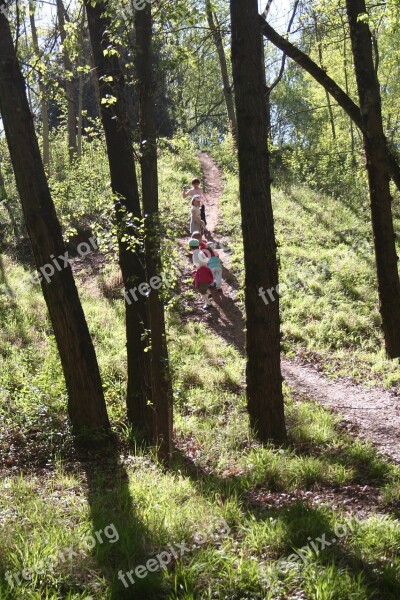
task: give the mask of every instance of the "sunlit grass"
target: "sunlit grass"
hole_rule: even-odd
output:
[[[40,290],[24,285],[25,269],[4,258],[4,273],[10,286],[16,292],[14,301],[0,296],[2,327],[0,346],[0,445],[3,473],[0,485],[0,600],[125,600],[136,599],[283,600],[289,598],[333,599],[398,598],[400,530],[396,505],[400,498],[400,470],[380,458],[372,447],[343,433],[339,418],[312,402],[295,400],[289,388],[284,388],[289,442],[280,448],[259,445],[249,427],[245,397],[244,358],[202,323],[183,323],[175,309],[168,310],[168,335],[175,401],[175,430],[176,450],[169,470],[157,463],[154,450],[135,444],[125,418],[126,363],[123,303],[117,294],[119,282],[113,266],[98,279],[107,278],[112,293],[94,295],[79,275],[78,286],[98,356],[110,418],[119,442],[99,450],[77,451],[70,434],[66,414],[66,393],[56,349]],[[331,301],[347,303],[337,313],[336,325],[351,345],[350,336],[370,323],[369,310],[359,310],[353,319],[345,313],[352,305],[344,292],[324,301],[325,285],[317,274],[313,286],[314,302],[306,303],[301,295],[283,309],[291,332],[296,331],[300,342],[312,334],[325,352],[322,340],[330,338],[319,318]],[[357,523],[352,515],[354,506],[309,503],[300,492],[324,498],[324,492],[339,493],[342,486],[374,486],[382,494],[378,513],[373,506],[364,506],[365,515]],[[165,187],[165,200],[174,191],[173,210],[177,234],[187,215],[177,187],[192,176],[193,163],[178,172],[171,157],[162,158],[163,181],[169,181],[174,170],[174,185]],[[182,543],[189,549],[171,560],[167,569],[150,573],[126,588],[117,575],[137,568],[158,554]],[[69,548],[76,552],[57,566],[11,587],[4,576],[46,562]],[[86,541],[112,524],[119,535],[114,544],[108,538],[90,547]],[[330,351],[343,369],[353,365],[345,345]],[[354,299],[366,283],[364,279],[350,290],[346,267],[343,263],[342,281]],[[376,378],[388,367],[380,354],[373,364]],[[328,235],[322,236],[323,246],[332,254]],[[354,351],[367,365],[369,352]],[[241,257],[238,247],[233,260],[239,268]],[[312,255],[299,251],[303,262]],[[322,548],[320,537],[330,543]]]

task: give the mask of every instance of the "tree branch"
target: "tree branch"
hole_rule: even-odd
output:
[[[279,34],[259,15],[260,27],[264,36],[285,53],[300,66],[305,70],[319,83],[327,90],[353,121],[362,132],[363,130],[360,108],[353,101],[335,81],[307,55]],[[387,156],[391,177],[398,190],[400,191],[400,168],[397,159],[387,146]]]

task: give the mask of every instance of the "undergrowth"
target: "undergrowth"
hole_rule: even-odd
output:
[[[286,387],[285,396],[289,443],[279,448],[259,445],[249,428],[244,393],[244,358],[202,323],[182,322],[173,302],[168,309],[168,334],[174,390],[176,447],[172,466],[167,470],[157,463],[154,450],[139,446],[125,420],[125,386],[124,317],[118,277],[114,277],[115,294],[104,283],[104,273],[88,275],[84,270],[77,274],[78,286],[98,356],[110,418],[117,442],[99,451],[77,449],[66,420],[66,392],[52,334],[40,289],[27,284],[28,268],[3,255],[1,269],[0,317],[3,325],[0,347],[0,442],[2,475],[0,486],[0,600],[179,599],[273,600],[304,598],[328,600],[397,598],[400,585],[399,529],[400,469],[381,459],[372,447],[349,436],[338,418],[314,403],[297,400]],[[166,227],[176,236],[185,223],[187,208],[180,195],[180,187],[198,167],[196,162],[180,163],[177,154],[164,152],[161,161],[162,198]],[[321,234],[321,246],[311,254],[311,246],[296,260],[293,246],[280,247],[282,270],[298,261],[306,265],[321,256],[332,261],[333,281],[347,286],[346,269],[336,270],[332,239],[318,218],[308,215],[315,235]],[[278,227],[287,227],[294,245],[302,230],[286,211],[310,202],[315,211],[319,198],[293,191],[276,197]],[[287,351],[293,343],[292,320],[302,325],[299,309],[302,293],[283,300],[283,314],[293,315],[284,327]],[[376,493],[373,502],[342,503],[342,489],[362,489],[367,486]],[[136,576],[136,569],[163,552],[168,552],[176,550],[167,567]],[[330,348],[323,333],[326,322],[317,333],[321,355]],[[233,203],[225,227],[234,235],[236,207]],[[367,259],[357,286],[367,286],[370,266]],[[329,310],[334,291],[317,310]],[[353,307],[351,296],[343,293],[346,311]],[[356,311],[358,318],[371,319],[367,309]],[[376,326],[367,343],[379,342]],[[349,347],[358,353],[356,341],[348,335]],[[229,185],[232,202],[236,188],[233,178]],[[312,338],[310,327],[298,345]],[[328,350],[337,358],[341,344]],[[237,245],[236,264],[240,273],[240,249]],[[106,279],[111,283],[114,266],[112,262]],[[345,242],[340,254],[346,259],[348,250]],[[127,579],[126,572],[133,572],[134,584]]]

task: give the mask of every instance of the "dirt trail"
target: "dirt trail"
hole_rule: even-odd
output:
[[[386,390],[378,388],[366,389],[349,381],[333,381],[317,372],[312,366],[307,366],[296,360],[292,360],[282,357],[282,369],[285,380],[297,393],[339,412],[351,428],[357,430],[357,435],[372,442],[378,449],[380,453],[400,464],[400,401],[395,395]],[[207,316],[208,325],[229,343],[233,344],[243,353],[244,347],[244,325],[241,312],[237,305],[236,295],[237,285],[236,279],[230,272],[230,254],[221,249],[220,255],[224,265],[223,295],[213,294],[214,307]],[[208,228],[212,239],[225,242],[218,232],[218,226],[220,221],[219,202],[223,189],[223,184],[220,171],[210,156],[205,153],[198,153],[205,180],[205,191],[210,201],[206,211]]]

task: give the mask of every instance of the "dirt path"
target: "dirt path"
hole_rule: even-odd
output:
[[[359,437],[370,440],[380,452],[400,464],[400,400],[384,389],[367,389],[347,381],[333,381],[317,372],[312,366],[307,366],[296,360],[292,360],[282,357],[282,369],[285,380],[297,393],[339,412],[350,426],[357,431]],[[215,305],[207,316],[208,325],[229,343],[233,344],[243,353],[244,347],[243,318],[236,299],[237,281],[230,271],[231,259],[230,254],[221,249],[220,255],[224,265],[223,295],[212,294]],[[219,209],[219,200],[223,190],[223,184],[220,171],[210,156],[205,153],[199,153],[199,158],[204,175],[206,193],[209,199],[207,210],[207,226],[214,241],[221,241],[221,236],[217,233],[220,220]]]

